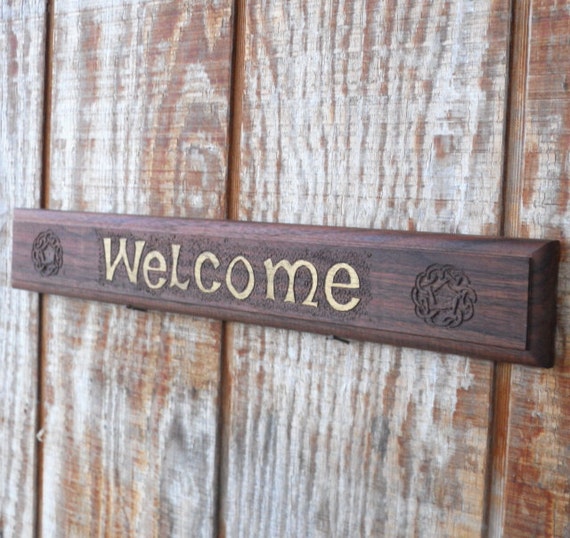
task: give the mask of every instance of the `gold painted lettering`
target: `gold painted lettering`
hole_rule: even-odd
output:
[[[245,300],[252,292],[254,287],[255,281],[253,269],[249,261],[244,256],[238,256],[233,259],[228,267],[226,274],[226,286],[232,295],[239,300]],[[245,267],[248,273],[248,283],[242,292],[239,292],[234,286],[232,282],[232,273],[235,266],[240,261]]]
[[[130,283],[136,284],[139,265],[143,250],[145,245],[145,241],[135,241],[135,252],[132,266],[128,258],[126,250],[126,246],[127,238],[119,238],[119,249],[115,259],[111,264],[111,238],[103,238],[104,249],[106,269],[106,280],[113,282],[115,271],[121,261],[124,263]]]
[[[145,257],[143,264],[143,276],[147,286],[151,289],[159,289],[163,287],[166,282],[166,278],[160,276],[154,284],[149,277],[150,272],[166,272],[166,261],[164,257],[160,252],[155,250],[148,253]],[[156,266],[151,264],[155,259],[159,264]]]
[[[212,293],[216,291],[221,287],[221,283],[217,281],[213,281],[211,286],[208,288],[205,287],[202,281],[202,266],[205,261],[209,261],[213,265],[214,269],[218,268],[220,264],[219,260],[216,255],[211,252],[206,251],[201,253],[196,260],[194,270],[194,274],[197,286],[202,293]]]
[[[326,298],[331,307],[338,311],[349,311],[355,308],[361,300],[359,298],[353,297],[346,303],[340,303],[333,297],[332,288],[353,289],[359,289],[360,285],[360,281],[358,275],[353,267],[346,263],[339,263],[332,266],[328,271],[325,280],[325,285],[324,289]],[[349,276],[349,283],[335,282],[335,278],[337,273],[342,270],[347,272]]]
[[[275,274],[279,268],[284,269],[288,276],[288,286],[285,298],[285,302],[295,302],[295,293],[294,288],[296,271],[303,266],[308,269],[312,278],[311,288],[302,304],[308,306],[317,307],[319,303],[313,300],[316,292],[318,277],[316,269],[313,264],[305,260],[297,260],[293,265],[287,260],[280,260],[275,266],[270,258],[263,263],[266,269],[267,285],[266,298],[275,300],[274,283]]]
[[[178,276],[178,265],[180,249],[180,245],[176,244],[171,244],[173,264],[171,278],[170,287],[177,287],[183,290],[187,290],[189,283],[189,279],[183,282],[180,282]]]

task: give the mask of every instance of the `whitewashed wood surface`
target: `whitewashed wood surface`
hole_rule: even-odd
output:
[[[268,2],[248,1],[246,16],[241,167],[238,217],[243,219],[351,226],[497,234],[500,230],[509,25],[509,2],[416,2]],[[235,325],[229,347],[229,402],[226,408],[222,522],[230,536],[480,536],[485,530],[493,375],[492,363],[356,342],[347,345],[318,336]]]
[[[570,536],[570,445],[568,341],[568,252],[570,181],[570,7],[556,0],[404,1],[143,0],[6,0],[0,4],[0,501],[0,536]],[[562,239],[556,366],[549,371],[365,343],[345,343],[321,336],[127,309],[63,298],[37,296],[10,288],[12,208],[43,206],[48,208],[452,232]]]
[[[570,537],[570,449],[570,297],[568,243],[570,232],[570,69],[570,5],[566,2],[544,0],[530,3],[526,57],[525,85],[519,89],[525,96],[519,141],[520,195],[509,200],[514,215],[511,233],[524,237],[545,237],[562,240],[562,259],[558,284],[558,319],[557,358],[553,370],[539,370],[517,366],[511,366],[509,376],[508,435],[506,447],[506,482],[503,494],[503,518],[500,531],[505,535],[523,536]]]
[[[36,510],[35,487],[35,446],[38,373],[38,295],[11,290],[12,215],[14,207],[38,207],[40,203],[42,164],[42,141],[45,39],[45,2],[37,0],[8,0],[0,3],[0,536],[30,537],[34,535]]]
[[[41,506],[42,536],[211,536],[216,529],[218,400],[221,324],[210,320],[133,311],[118,307],[52,297],[46,301],[43,371],[43,444]],[[50,140],[51,178],[47,202],[50,208],[215,218],[223,218],[227,159],[231,47],[231,1],[126,1],[98,0],[90,3],[62,0],[55,3],[52,100]]]

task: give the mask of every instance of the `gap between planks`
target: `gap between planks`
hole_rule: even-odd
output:
[[[37,382],[35,462],[34,511],[35,516],[34,527],[34,535],[39,538],[42,536],[42,507],[44,463],[44,454],[42,437],[44,432],[45,418],[44,396],[46,383],[45,372],[47,341],[46,336],[46,324],[47,308],[45,295],[40,294],[38,301],[39,317],[38,321],[37,370]],[[54,42],[55,8],[53,0],[46,0],[45,7],[45,25],[44,29],[45,55],[43,78],[44,91],[43,96],[43,122],[41,134],[42,138],[41,173],[41,180],[39,205],[41,209],[48,209],[51,178],[51,135],[52,101],[53,53]]]
[[[233,11],[233,31],[231,77],[230,101],[229,137],[228,160],[228,172],[226,196],[226,218],[230,220],[237,220],[239,215],[240,172],[241,156],[241,138],[245,68],[245,33],[246,29],[245,0],[234,0]]]
[[[525,109],[526,103],[528,66],[530,46],[531,0],[511,0],[511,39],[509,55],[508,89],[505,120],[505,158],[504,162],[501,223],[500,236],[516,237],[520,230],[520,204],[523,192],[524,178]],[[491,433],[489,442],[488,471],[485,516],[487,536],[498,537],[503,535],[506,503],[505,497],[510,415],[512,364],[501,363],[495,365],[492,393],[492,406]]]
[[[241,138],[245,68],[245,37],[246,27],[245,0],[234,0],[233,9],[233,28],[230,103],[228,158],[228,169],[226,195],[226,218],[230,220],[237,220],[239,215],[240,174],[241,154]],[[231,417],[232,387],[232,380],[230,367],[233,347],[233,324],[229,322],[222,322],[221,332],[220,377],[218,409],[218,430],[217,455],[216,498],[214,519],[217,537],[226,537],[226,532],[223,511],[227,486],[229,447],[229,426]]]

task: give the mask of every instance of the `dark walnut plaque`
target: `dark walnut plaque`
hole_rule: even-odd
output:
[[[15,211],[12,279],[15,287],[36,291],[118,303],[142,309],[155,309],[321,333],[348,339],[366,340],[532,365],[549,366],[553,364],[557,272],[560,246],[557,241],[529,240],[304,226],[29,210]]]

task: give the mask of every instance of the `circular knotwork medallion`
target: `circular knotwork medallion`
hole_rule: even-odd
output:
[[[58,274],[63,264],[63,251],[60,240],[56,234],[52,230],[47,230],[40,233],[35,239],[32,246],[32,259],[35,270],[43,276],[54,276]]]
[[[453,328],[458,327],[474,316],[474,306],[477,301],[477,295],[471,284],[470,280],[462,270],[450,265],[432,264],[425,271],[417,275],[415,285],[412,290],[411,297],[414,304],[416,315],[430,325],[440,327]]]

